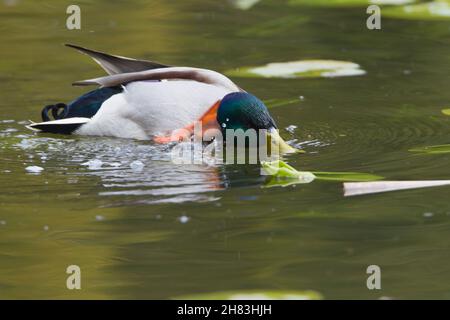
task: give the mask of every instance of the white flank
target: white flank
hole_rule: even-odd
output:
[[[232,91],[227,89],[195,81],[174,80],[172,81],[137,81],[126,85],[124,92],[113,96],[103,103],[102,107],[89,123],[81,127],[77,132],[78,134],[111,136],[146,140],[155,135],[169,132],[183,127],[197,120],[216,102]]]

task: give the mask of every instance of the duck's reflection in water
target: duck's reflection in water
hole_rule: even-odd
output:
[[[231,187],[238,187],[258,184],[264,181],[265,177],[260,177],[259,166],[255,165],[225,165],[220,158],[212,158],[209,153],[205,155],[202,148],[196,148],[195,156],[203,160],[197,164],[189,163],[188,159],[174,159],[173,149],[174,145],[163,145],[155,144],[145,141],[111,138],[70,136],[70,138],[58,136],[27,135],[19,138],[12,148],[21,150],[26,158],[33,159],[32,163],[43,167],[45,174],[57,175],[51,179],[60,183],[70,183],[84,196],[93,198],[101,202],[100,206],[104,207],[125,206],[140,204],[165,203],[199,202],[216,201],[222,196],[221,190]],[[40,158],[39,164],[35,161]]]
[[[179,163],[172,158],[171,146],[148,144],[143,144],[134,140],[121,146],[114,143],[101,152],[101,156],[97,153],[95,159],[80,163],[86,168],[77,174],[82,175],[95,176],[100,178],[101,188],[98,193],[102,197],[111,199],[107,202],[106,206],[128,205],[133,204],[170,203],[180,203],[188,201],[201,202],[218,200],[219,197],[210,192],[224,189],[226,185],[220,164],[215,164],[211,161],[197,164]]]

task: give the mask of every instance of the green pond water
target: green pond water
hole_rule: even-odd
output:
[[[190,0],[186,1],[76,1],[81,8],[82,30],[66,30],[66,9],[73,1],[1,0],[0,13],[0,298],[129,299],[164,299],[184,296],[223,297],[223,291],[236,294],[274,292],[274,297],[311,291],[309,297],[370,299],[389,298],[450,298],[450,187],[409,190],[344,198],[341,181],[324,181],[269,188],[257,165],[175,165],[169,160],[169,147],[154,145],[150,142],[100,137],[63,136],[32,133],[24,127],[28,120],[40,121],[40,109],[48,103],[67,102],[85,92],[87,88],[71,87],[71,82],[103,75],[103,71],[86,57],[61,45],[69,42],[121,55],[154,60],[169,64],[205,67],[229,74],[238,85],[266,101],[283,137],[307,152],[286,156],[285,161],[299,170],[333,172],[363,172],[395,180],[450,179],[449,164],[450,117],[440,110],[450,108],[450,22],[447,2],[441,1],[425,14],[421,10],[430,4],[426,1],[406,10],[404,6],[382,6],[382,30],[367,30],[366,25],[368,1],[303,1],[299,0],[225,1]],[[327,60],[350,63],[350,75],[334,76],[315,69],[304,71],[302,63],[281,64],[290,75],[265,76],[253,73],[258,66],[265,72],[269,63]],[[81,290],[66,289],[66,267],[77,264],[81,269]],[[367,290],[367,266],[376,265],[381,267],[382,290]],[[38,174],[25,171],[29,165],[44,168]],[[143,162],[141,170],[131,168],[134,161]],[[102,161],[101,168],[91,161]]]

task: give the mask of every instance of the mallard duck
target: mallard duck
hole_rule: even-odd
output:
[[[292,152],[296,150],[288,145],[278,134],[277,127],[267,108],[261,100],[240,88],[223,74],[211,70],[191,67],[174,67],[155,62],[112,55],[70,44],[65,44],[93,58],[108,74],[107,76],[75,82],[74,85],[98,85],[98,88],[83,95],[68,104],[61,103],[46,106],[42,111],[42,123],[30,123],[27,127],[35,131],[55,133],[121,137],[145,140],[153,140],[158,143],[164,143],[180,139],[180,135],[172,133],[184,128],[184,134],[193,132],[194,123],[199,120],[207,128],[216,127],[223,131],[227,129],[266,129],[278,143],[282,152]],[[49,118],[50,111],[54,119]]]

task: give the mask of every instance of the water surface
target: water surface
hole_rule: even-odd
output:
[[[278,62],[325,59],[358,63],[366,74],[352,77],[263,78],[233,77],[234,82],[266,101],[295,101],[270,108],[285,138],[301,145],[308,153],[287,156],[287,162],[300,170],[369,172],[393,180],[450,179],[448,168],[450,154],[424,154],[408,151],[415,148],[449,143],[450,118],[440,112],[450,105],[449,77],[450,63],[450,21],[443,18],[434,20],[383,18],[381,31],[366,30],[366,6],[317,6],[271,0],[236,5],[237,1],[79,1],[82,11],[82,30],[69,31],[65,28],[66,10],[71,1],[13,1],[0,2],[0,89],[0,298],[164,298],[227,291],[316,291],[326,298],[450,298],[450,223],[449,186],[344,198],[341,183],[324,181],[287,187],[262,188],[265,182],[257,166],[174,165],[170,160],[167,148],[147,142],[109,138],[34,134],[23,127],[28,119],[38,121],[40,110],[45,104],[70,101],[87,89],[69,86],[74,81],[101,75],[103,71],[86,57],[62,46],[66,41],[125,56],[150,59],[174,65],[191,65],[223,71]],[[82,291],[66,290],[66,266],[76,264],[82,269]],[[382,268],[382,291],[366,289],[366,267],[375,264]],[[29,165],[44,168],[39,174],[25,171]]]

